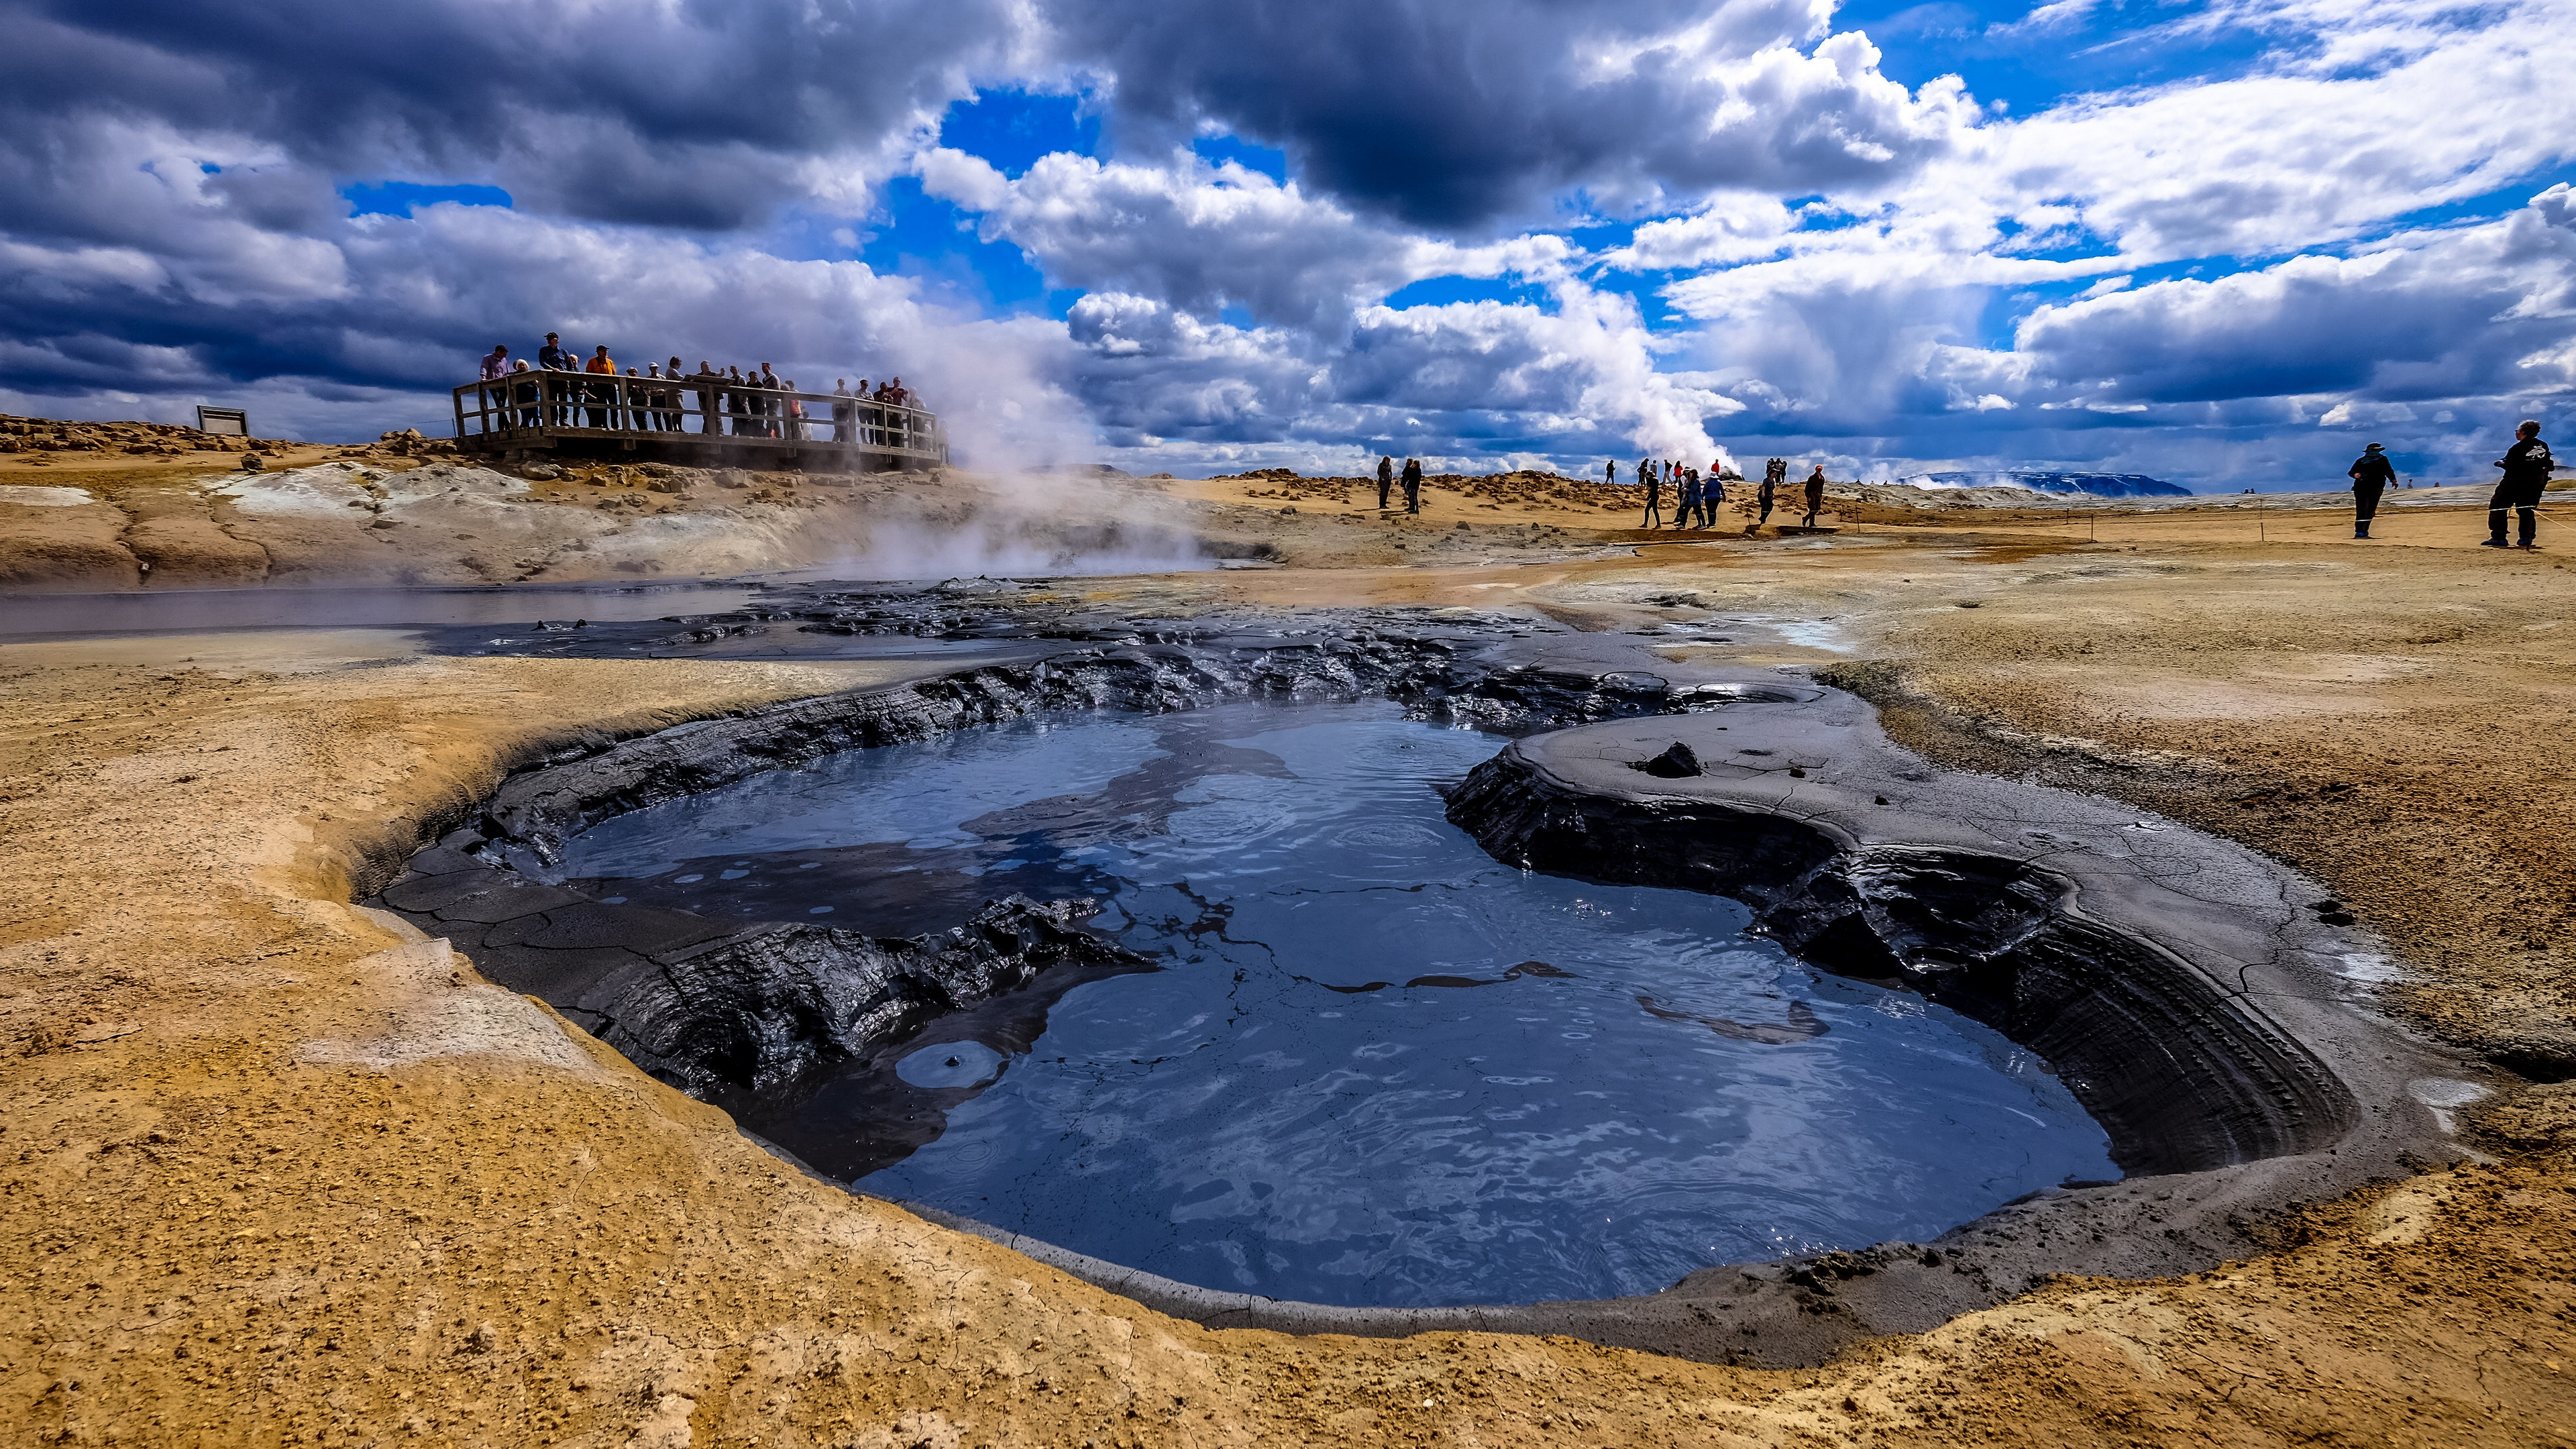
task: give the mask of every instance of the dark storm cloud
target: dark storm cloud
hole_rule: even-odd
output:
[[[280,163],[343,177],[469,180],[502,185],[523,205],[601,220],[707,229],[747,226],[786,201],[831,188],[830,169],[851,167],[969,91],[968,70],[1003,62],[1018,33],[1004,0],[730,0],[672,5],[406,3],[379,5],[194,0],[184,5],[123,0],[0,4],[14,55],[9,89],[0,98],[0,145],[16,151],[43,130],[114,123],[272,151]],[[46,156],[21,156],[20,173],[45,171]]]
[[[1377,213],[1449,232],[1542,209],[1552,193],[1576,187],[1617,208],[1734,185],[1810,192],[1900,177],[1946,147],[1974,111],[1940,81],[1915,96],[1876,73],[1877,52],[1856,34],[1826,38],[1830,0],[1742,0],[1714,5],[1686,0],[1502,0],[1478,6],[1423,0],[1168,0],[1164,3],[1061,3],[1050,8],[1060,56],[1113,77],[1109,114],[1130,143],[1184,141],[1203,121],[1287,149],[1305,184]]]

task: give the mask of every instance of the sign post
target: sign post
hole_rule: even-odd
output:
[[[241,409],[219,408],[200,405],[196,407],[197,429],[204,433],[244,437],[249,437],[246,411]]]

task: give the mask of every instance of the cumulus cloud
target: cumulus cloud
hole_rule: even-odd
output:
[[[1542,210],[1550,196],[1570,186],[1619,208],[1643,208],[1725,187],[1804,191],[1885,182],[1946,151],[1979,114],[1953,77],[1911,91],[1879,73],[1880,52],[1857,32],[1830,34],[1831,0],[1652,0],[1506,0],[1476,7],[1415,0],[1186,0],[1145,8],[1121,3],[1050,6],[1055,53],[1109,77],[1111,114],[1134,134],[1184,140],[1207,123],[1284,147],[1313,185],[1348,204],[1412,224],[1453,231]]]
[[[984,238],[1010,240],[1040,265],[1054,283],[1084,290],[1150,295],[1185,310],[1211,314],[1239,304],[1258,317],[1326,328],[1342,326],[1352,310],[1424,277],[1518,275],[1542,281],[1562,274],[1573,247],[1561,237],[1542,233],[1468,248],[1361,220],[1342,207],[1232,162],[1215,166],[1184,150],[1153,164],[1110,162],[1064,153],[1045,156],[1014,181],[977,158],[943,148],[926,152],[919,164],[927,191],[981,213]]]

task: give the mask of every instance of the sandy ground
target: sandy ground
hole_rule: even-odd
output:
[[[422,659],[396,631],[341,630],[0,647],[0,1031],[9,1044],[1,1170],[0,1410],[20,1442],[927,1445],[1296,1444],[2576,1444],[2576,1084],[2536,1085],[2503,1070],[2465,1115],[2486,1158],[2299,1213],[2263,1258],[2168,1283],[2069,1282],[1808,1372],[1722,1370],[1563,1341],[1456,1335],[1377,1341],[1204,1331],[780,1168],[709,1109],[662,1088],[539,1006],[347,904],[354,891],[545,744],[894,677],[896,666]],[[2576,701],[2564,655],[2576,579],[2555,557],[2473,549],[2482,519],[2423,513],[2424,537],[2361,545],[2324,533],[2247,541],[2189,514],[2119,526],[2182,531],[2086,544],[2058,522],[1851,523],[1830,539],[1617,547],[1578,500],[1507,499],[1472,551],[1429,561],[1390,546],[1457,530],[1206,498],[1205,528],[1343,565],[1156,579],[1156,600],[1530,605],[1579,628],[1728,619],[1728,659],[1820,667],[1880,700],[1898,737],[1941,760],[2114,794],[2253,843],[2312,873],[2388,941],[2388,1010],[2547,1079],[2576,1072],[2570,948],[2576,796],[2563,761]]]

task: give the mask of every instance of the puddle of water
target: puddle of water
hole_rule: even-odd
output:
[[[1826,620],[1769,620],[1769,627],[1789,644],[1838,653],[1852,653],[1857,645],[1838,623]]]
[[[932,1026],[923,1042],[788,1101],[737,1112],[746,1125],[871,1193],[934,1205],[1085,1253],[1207,1287],[1352,1306],[1516,1302],[1652,1291],[1708,1264],[1935,1234],[2017,1195],[2068,1178],[2116,1178],[2104,1135],[2045,1067],[1995,1033],[1920,999],[1818,974],[1745,932],[1742,907],[1697,893],[1590,885],[1503,868],[1444,819],[1437,789],[1494,752],[1491,737],[1403,720],[1392,705],[1251,705],[1174,715],[1057,717],[855,753],[611,820],[571,843],[566,871],[588,890],[720,915],[831,921],[885,935],[944,927],[989,895],[1099,896],[1102,927],[1162,969],[1086,982],[1008,1021],[982,1010]]]

